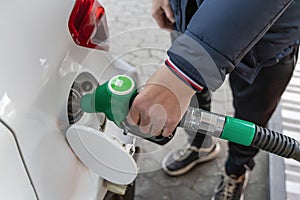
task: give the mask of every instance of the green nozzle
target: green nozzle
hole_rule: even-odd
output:
[[[87,94],[83,96],[81,100],[81,105],[80,105],[83,111],[89,113],[93,113],[97,112],[95,110],[94,100],[95,98],[94,94]]]
[[[114,122],[118,126],[120,127],[121,122],[124,121],[128,113],[131,101],[136,96],[137,92],[136,85],[134,81],[131,77],[124,75],[117,75],[112,78],[108,81],[101,85],[95,90],[93,94],[88,94],[83,96],[81,100],[81,107],[84,112],[91,113],[100,112],[104,112],[108,119]]]

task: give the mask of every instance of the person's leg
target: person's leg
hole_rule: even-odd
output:
[[[201,90],[201,93],[196,93],[191,100],[190,105],[191,107],[195,107],[200,108],[207,111],[210,111],[211,107],[211,94],[207,88],[204,88],[202,92]],[[206,148],[210,146],[212,142],[212,138],[203,134],[196,133],[189,131],[186,130],[189,136],[189,139],[188,139],[191,144],[191,146],[194,146],[198,148],[202,147]]]
[[[234,72],[231,73],[230,78],[230,82],[234,99],[235,117],[241,119],[249,121],[261,126],[265,126],[273,113],[293,73],[297,52],[292,54],[281,59],[280,62],[270,67],[263,68],[255,80],[252,84],[246,82]],[[254,156],[258,153],[258,149],[229,142],[229,154],[225,166],[225,172],[221,177],[221,181],[217,186],[214,193],[213,200],[233,200],[242,199],[244,186],[247,184],[247,168],[253,169],[254,165]]]
[[[292,75],[295,66],[294,53],[284,58],[277,64],[273,66],[263,68],[260,72],[255,81],[251,84],[248,83],[241,78],[234,72],[230,74],[230,83],[232,90],[234,102],[233,102],[235,110],[235,117],[252,122],[260,126],[265,126],[276,108],[281,96],[285,89]],[[234,174],[238,176],[242,175],[246,171],[245,165],[251,169],[254,167],[253,157],[258,153],[258,149],[229,142],[229,155],[227,160],[225,169],[228,174]]]

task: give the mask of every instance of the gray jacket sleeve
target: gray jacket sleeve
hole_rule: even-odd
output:
[[[198,86],[208,87],[210,90],[214,90],[221,86],[227,73],[230,73],[252,47],[259,41],[275,22],[284,12],[294,0],[207,0],[202,3],[190,21],[184,34],[179,37],[173,44],[168,51],[169,59],[165,62],[169,68],[182,79],[189,84],[196,90],[202,90]]]

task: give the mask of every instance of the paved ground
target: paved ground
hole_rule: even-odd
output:
[[[111,38],[111,50],[116,56],[121,57],[137,68],[141,79],[140,85],[142,86],[144,81],[151,74],[164,62],[166,51],[170,45],[170,37],[168,32],[159,30],[151,16],[151,0],[124,0],[120,1],[108,0],[104,0],[102,5],[106,8]],[[220,141],[222,148],[222,152],[216,160],[198,166],[191,172],[183,176],[175,178],[170,177],[164,174],[160,168],[162,159],[166,153],[177,146],[183,145],[186,140],[185,134],[178,133],[171,143],[162,147],[148,143],[149,142],[139,141],[142,145],[143,154],[140,154],[140,158],[138,163],[141,173],[136,181],[136,192],[135,199],[152,200],[169,200],[167,199],[176,200],[182,199],[189,200],[202,199],[200,200],[210,199],[216,184],[220,175],[227,152],[226,141]],[[260,153],[256,160],[258,164],[252,174],[245,199],[257,199],[261,200],[268,199],[268,182],[267,155],[264,153]],[[231,116],[234,112],[231,102],[231,95],[227,81],[218,92],[213,94],[213,111]]]
[[[299,105],[300,103],[299,96],[300,98],[300,63],[299,60],[293,76],[293,77],[288,86],[285,92],[282,97],[281,103],[282,109],[282,131],[284,134],[294,138],[300,141],[300,109]],[[284,159],[285,166],[286,186],[286,191],[287,191],[286,195],[287,199],[292,200],[300,199],[300,163],[294,160],[288,159]]]

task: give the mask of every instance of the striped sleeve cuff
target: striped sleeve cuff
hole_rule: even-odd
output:
[[[189,77],[183,72],[172,62],[170,58],[167,58],[165,62],[166,66],[176,75],[188,85],[194,89],[194,90],[198,91],[202,91],[203,89],[203,87],[201,86]]]

